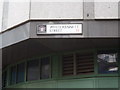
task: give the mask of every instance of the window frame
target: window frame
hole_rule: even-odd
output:
[[[70,52],[66,52],[62,54],[61,53],[61,58],[60,62],[61,60],[60,64],[61,62],[61,67],[59,68],[60,70],[61,75],[60,73],[60,79],[70,79],[74,78],[72,79],[77,78],[75,79],[80,78],[94,77],[104,77],[111,76],[109,77],[113,76],[117,77],[119,72],[117,73],[110,74],[112,73],[108,74],[102,74],[98,73],[98,69],[97,56],[98,51],[103,51],[101,50],[105,51],[106,50],[111,51],[112,50],[117,52],[115,53],[118,53],[118,49],[116,48],[102,48],[98,49],[92,49],[86,50],[76,51]],[[64,55],[76,53],[84,53],[85,52],[91,52],[92,53],[93,51],[94,57],[93,55],[94,59],[94,73],[93,74],[85,75],[86,74],[80,75],[75,75],[65,76],[61,73],[63,73],[62,67],[63,68],[62,62],[63,64],[62,59],[62,55]],[[120,60],[117,60],[118,68],[118,72],[119,70],[119,65],[120,63],[118,61]],[[116,58],[119,59],[119,58],[120,57]]]

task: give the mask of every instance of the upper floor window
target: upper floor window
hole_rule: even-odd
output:
[[[35,80],[39,80],[39,74],[40,76],[39,71],[39,60],[30,60],[32,61],[28,61],[27,64],[27,81]]]
[[[18,64],[17,67],[17,83],[24,82],[25,77],[24,79],[25,75],[25,63],[20,63],[22,64]]]
[[[119,70],[118,69],[117,55],[119,55],[115,52],[100,52],[102,53],[98,53],[97,58],[98,56],[98,72],[102,74],[107,73],[115,73]]]
[[[50,57],[43,57],[45,58],[41,58],[41,66],[40,64],[41,68],[41,76],[40,74],[41,78],[42,79],[46,79],[50,78],[51,74],[50,70],[51,72],[50,63]]]
[[[10,84],[13,85],[11,84],[16,84],[16,80],[17,70],[16,66],[11,67],[11,68],[10,72],[11,70],[10,75]]]
[[[35,60],[28,61],[27,64],[27,81],[33,80],[46,79],[50,78],[51,76],[51,68],[50,61],[50,57],[43,57],[43,58]]]

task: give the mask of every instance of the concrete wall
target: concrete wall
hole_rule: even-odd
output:
[[[13,2],[10,0],[8,1],[6,1],[4,6],[3,21],[3,26],[2,30],[5,30],[9,28],[19,24],[27,20],[29,20],[29,14],[30,4],[29,0],[28,0],[25,2]]]
[[[3,8],[3,0],[0,0],[0,33],[2,29],[2,20]]]
[[[58,1],[50,0],[31,0],[31,2],[30,4],[30,0],[21,0],[21,2],[16,0],[8,0],[4,3],[3,20],[3,26],[1,25],[2,21],[2,13],[0,13],[0,28],[3,27],[2,30],[6,30],[9,28],[19,24],[30,19],[40,20],[47,19],[118,19],[118,3],[120,0],[102,0],[101,2],[98,0],[56,0]],[[2,12],[2,3],[0,3],[0,12]]]
[[[94,6],[95,4],[94,10],[95,8],[95,13],[94,11],[95,15],[95,19],[118,19],[118,2],[95,2]],[[109,1],[111,0],[107,0],[105,1]],[[95,1],[96,1],[97,0],[95,0]]]
[[[83,4],[83,0],[81,0],[82,2],[32,2],[31,5],[31,14],[30,18],[33,19],[83,19]],[[35,0],[31,0],[33,1]]]

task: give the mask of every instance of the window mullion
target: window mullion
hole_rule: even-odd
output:
[[[74,52],[73,57],[73,66],[74,70],[73,68],[73,74],[76,75],[77,74],[76,61],[76,54]]]
[[[39,64],[39,79],[41,79],[41,59],[40,57]]]

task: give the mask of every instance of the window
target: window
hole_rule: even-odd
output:
[[[16,66],[12,66],[14,67],[11,67],[10,78],[10,83],[11,85],[16,83]]]
[[[94,54],[92,53],[75,53],[77,54],[73,54],[63,55],[62,59],[63,61],[63,76],[73,75],[88,74],[89,74],[94,72]]]
[[[2,75],[2,87],[5,87],[7,83],[7,71],[5,71]]]
[[[42,58],[41,61],[41,79],[46,79],[50,78],[50,58],[48,57],[44,57],[46,58]]]
[[[35,80],[39,80],[39,74],[40,76],[39,71],[39,60],[31,60],[33,61],[28,61],[27,64],[27,81]]]
[[[51,76],[51,72],[50,61],[50,57],[46,57],[42,58],[39,60],[40,59],[28,61],[27,64],[27,81],[35,80],[46,79],[50,78]]]
[[[24,82],[25,70],[25,63],[20,63],[22,64],[18,64],[17,67],[17,83],[22,82]]]
[[[100,73],[104,73],[102,74],[107,73],[116,73],[118,71],[117,58],[117,53],[113,53],[115,52],[111,53],[110,52],[108,53],[98,53],[98,57],[97,55],[98,59],[98,72]]]

